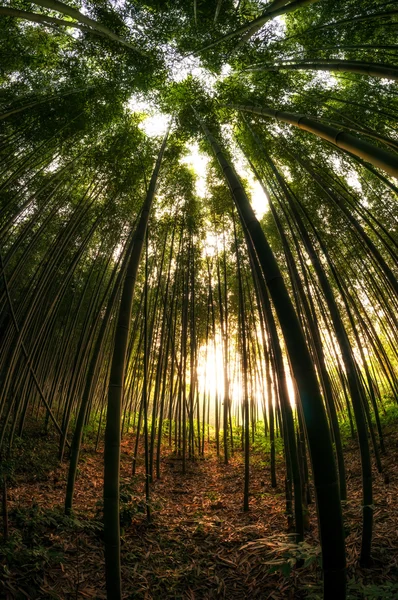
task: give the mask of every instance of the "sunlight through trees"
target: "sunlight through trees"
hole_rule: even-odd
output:
[[[3,560],[14,540],[18,464],[29,440],[42,431],[38,448],[50,443],[62,474],[65,524],[77,517],[76,496],[84,485],[82,455],[87,447],[102,456],[103,493],[100,505],[107,599],[121,600],[126,581],[122,568],[135,562],[123,548],[124,532],[123,487],[144,478],[141,492],[147,526],[161,527],[156,507],[157,492],[170,464],[189,481],[193,467],[208,459],[208,472],[241,466],[238,503],[243,517],[254,509],[253,476],[261,459],[265,489],[281,496],[290,546],[296,554],[290,567],[308,583],[294,583],[289,598],[374,598],[354,589],[358,568],[371,578],[376,559],[371,547],[379,524],[374,486],[390,480],[385,428],[398,400],[398,303],[397,180],[398,176],[396,3],[312,0],[175,1],[151,0],[89,1],[13,0],[0,6],[0,384],[0,474],[3,514]],[[176,592],[137,593],[135,597],[270,598],[278,575],[270,571],[270,587],[241,590],[217,586],[196,595],[187,582]],[[323,592],[311,562],[299,556],[307,544],[314,557],[320,545]],[[359,468],[354,495],[347,466],[351,445]],[[360,518],[354,524],[346,509],[352,501]],[[359,534],[346,553],[350,526]],[[21,597],[5,586],[6,597]],[[127,479],[123,460],[130,465]]]

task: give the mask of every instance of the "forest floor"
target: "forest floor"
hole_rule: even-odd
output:
[[[131,458],[135,439],[129,435],[123,440],[121,469],[122,571],[124,599],[234,599],[289,600],[322,598],[321,574],[314,504],[309,507],[311,526],[299,551],[287,534],[284,493],[284,474],[282,462],[278,460],[278,487],[271,489],[268,456],[256,450],[251,457],[250,491],[250,511],[243,513],[243,460],[240,452],[236,452],[227,466],[217,457],[211,444],[205,457],[187,463],[187,474],[181,475],[181,462],[165,448],[161,464],[161,478],[151,485],[152,522],[148,525],[145,513],[143,459],[138,460],[137,475],[131,478]],[[103,459],[101,452],[94,452],[89,445],[83,449],[76,491],[73,517],[68,518],[63,515],[67,463],[58,466],[56,440],[44,438],[33,432],[28,441],[14,451],[15,476],[8,490],[10,531],[8,543],[0,543],[0,599],[64,599],[105,598],[104,563],[101,518]],[[358,567],[361,527],[361,491],[359,457],[355,442],[347,440],[345,451],[347,471],[348,500],[344,505],[350,599],[378,600],[398,598],[398,430],[395,422],[385,428],[387,455],[382,458],[386,475],[374,474],[374,511],[373,566],[367,570]],[[297,556],[303,559],[299,569],[296,565]]]

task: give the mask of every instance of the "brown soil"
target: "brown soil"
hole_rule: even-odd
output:
[[[134,438],[130,435],[122,442],[122,572],[124,599],[231,599],[291,600],[321,597],[321,577],[314,505],[309,508],[311,525],[301,552],[305,562],[303,568],[295,566],[295,555],[286,530],[283,465],[278,462],[278,488],[271,489],[268,458],[257,453],[252,456],[250,511],[243,513],[243,462],[239,451],[226,466],[215,454],[212,445],[206,458],[188,462],[186,475],[181,474],[181,461],[166,449],[163,454],[160,479],[151,485],[152,522],[148,525],[145,514],[143,460],[139,460],[136,477],[131,478],[131,460]],[[66,463],[47,474],[44,481],[33,481],[32,473],[21,474],[9,491],[10,531],[9,554],[0,554],[0,589],[2,598],[64,599],[105,598],[103,545],[101,531],[94,526],[101,516],[102,474],[102,455],[87,448],[83,451],[74,505],[77,523],[64,522],[61,517],[65,491]],[[373,550],[374,565],[366,570],[358,567],[361,526],[360,465],[355,443],[347,444],[346,455],[349,499],[344,508],[347,531],[347,553],[350,598],[366,599],[397,598],[398,554],[398,436],[390,425],[386,433],[387,456],[382,457],[386,475],[374,474],[374,490],[375,520]],[[30,506],[34,514],[45,515],[50,511],[53,522],[36,525],[35,516],[30,526],[25,513]],[[30,550],[25,564],[23,559],[13,560],[22,547]],[[59,551],[59,556],[43,557],[43,549]],[[24,541],[13,542],[18,529]],[[35,563],[34,552],[37,547],[41,548]],[[23,512],[22,525],[18,510]]]

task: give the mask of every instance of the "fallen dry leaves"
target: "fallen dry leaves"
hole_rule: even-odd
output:
[[[208,449],[209,455],[189,462],[186,476],[181,474],[181,462],[165,447],[161,468],[161,478],[151,485],[153,521],[149,525],[141,508],[144,495],[144,469],[142,456],[138,461],[137,476],[131,478],[131,460],[134,436],[126,436],[122,443],[121,475],[122,487],[127,490],[128,508],[135,508],[127,517],[122,532],[122,574],[125,599],[154,600],[168,598],[195,600],[216,598],[225,599],[297,600],[315,596],[322,589],[319,560],[299,569],[294,567],[283,574],[278,565],[288,562],[286,524],[282,465],[278,465],[278,488],[271,489],[267,457],[257,454],[252,457],[250,511],[243,513],[243,465],[240,453],[235,453],[228,466],[215,456],[213,446]],[[59,561],[41,562],[27,572],[10,566],[2,583],[2,598],[13,599],[25,598],[40,599],[105,598],[103,545],[100,532],[84,525],[99,518],[102,489],[102,455],[87,448],[83,451],[74,505],[77,522],[83,526],[52,528],[44,532],[45,544],[60,550],[62,557]],[[395,582],[398,574],[398,475],[396,467],[398,452],[398,436],[392,427],[385,434],[388,453],[382,460],[390,482],[385,484],[383,475],[375,474],[375,520],[373,550],[374,565],[365,571],[358,568],[361,527],[361,496],[359,459],[354,442],[347,444],[346,457],[349,499],[344,506],[347,534],[347,559],[354,598],[365,598],[360,589],[361,584]],[[37,505],[44,511],[63,505],[67,467],[64,463],[43,482],[32,482],[26,477],[9,490],[11,530],[16,527],[13,515],[16,509]],[[315,509],[310,505],[311,528],[306,537],[306,548],[316,558],[317,536]],[[355,596],[355,585],[359,586]]]

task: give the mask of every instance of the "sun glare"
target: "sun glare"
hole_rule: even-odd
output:
[[[160,112],[152,103],[140,98],[139,96],[133,95],[128,102],[127,106],[131,112],[141,113],[145,116],[139,126],[149,137],[164,136],[171,121],[171,116]]]
[[[206,195],[206,178],[207,168],[209,161],[209,157],[202,153],[200,153],[198,143],[188,144],[189,152],[181,159],[181,163],[186,164],[194,170],[196,177],[196,193],[200,198],[204,198]]]
[[[215,421],[214,407],[216,398],[222,404],[224,400],[224,371],[223,348],[221,336],[219,331],[213,339],[209,339],[208,343],[199,347],[197,373],[199,394],[209,399],[211,404],[210,424],[214,425]],[[229,389],[229,397],[231,404],[232,415],[236,415],[241,410],[244,392],[241,374],[240,353],[230,348],[235,357],[233,371],[228,373]],[[259,419],[263,420],[263,407],[268,405],[266,385],[256,377],[252,383],[253,387],[249,388],[249,402],[257,407]],[[286,379],[289,398],[293,411],[296,407],[295,388],[287,362],[285,365]],[[271,403],[275,408],[275,400],[272,393]],[[262,372],[265,373],[265,364],[262,364]],[[267,418],[268,411],[266,407]]]

